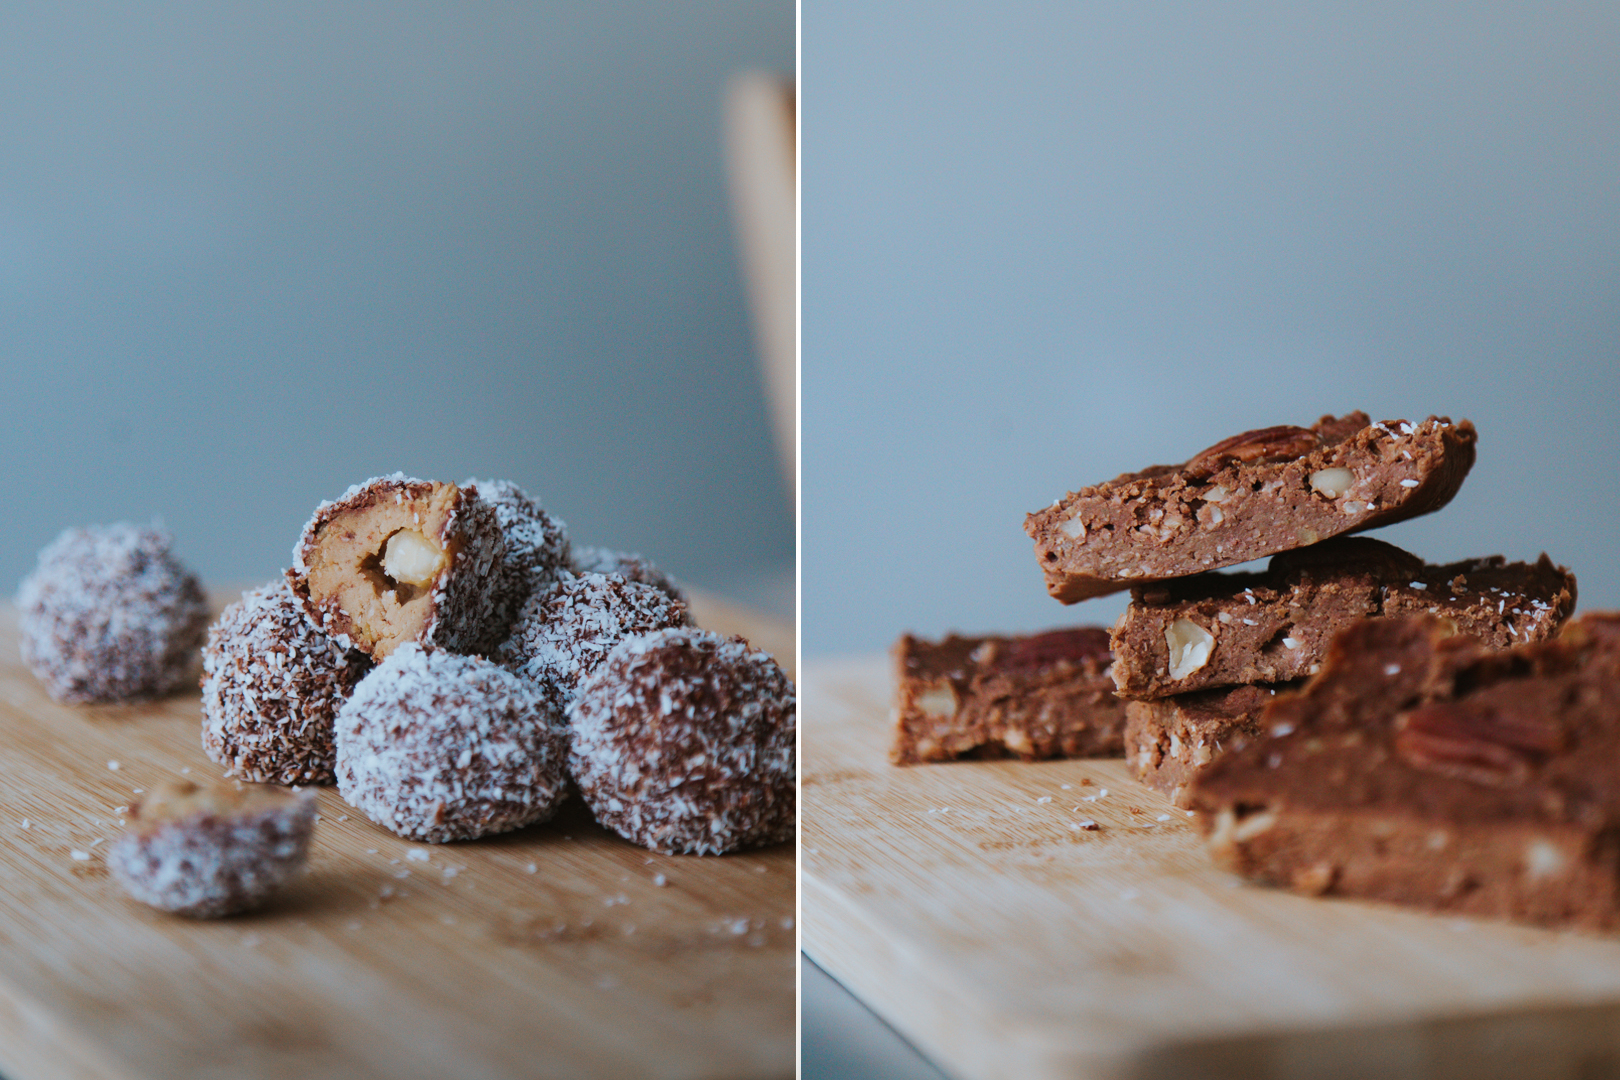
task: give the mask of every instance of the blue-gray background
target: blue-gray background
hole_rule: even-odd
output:
[[[1064,608],[1045,596],[1022,517],[1075,487],[1158,462],[1176,462],[1235,432],[1363,408],[1377,418],[1470,417],[1481,430],[1478,464],[1457,499],[1441,513],[1376,533],[1436,562],[1496,552],[1531,560],[1543,549],[1578,573],[1582,608],[1620,607],[1615,545],[1620,498],[1620,9],[1612,4],[1055,3],[886,5],[820,0],[803,11],[803,623],[806,654],[881,651],[903,630],[1020,630],[1115,618],[1119,597]]]
[[[0,21],[0,477],[6,483],[0,593],[11,591],[42,545],[66,525],[160,516],[176,534],[181,555],[214,583],[264,580],[280,569],[315,503],[370,475],[397,470],[442,479],[495,475],[517,480],[569,523],[576,541],[639,549],[685,580],[779,608],[792,604],[793,516],[769,430],[729,212],[722,147],[722,104],[727,79],[740,69],[794,70],[794,9],[786,2],[380,4],[325,1],[246,6],[197,3],[12,5]]]

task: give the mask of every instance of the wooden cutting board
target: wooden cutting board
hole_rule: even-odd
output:
[[[19,661],[14,608],[0,608],[0,1072],[9,1080],[49,1078],[471,1077],[785,1077],[793,1074],[795,1021],[794,845],[722,857],[660,857],[600,829],[577,798],[555,821],[484,840],[436,846],[405,842],[371,823],[323,789],[310,873],[270,909],[211,923],[173,918],[127,899],[109,877],[101,859],[135,790],[181,775],[218,776],[201,749],[199,699],[195,693],[137,707],[74,707],[53,704]],[[700,625],[742,634],[792,664],[792,628],[699,596],[693,606]]]
[[[1620,940],[1430,915],[1344,900],[1314,900],[1245,885],[1212,866],[1186,813],[1129,777],[1123,761],[955,763],[901,768],[887,764],[892,688],[887,660],[808,663],[801,682],[803,757],[801,763],[802,911],[804,950],[947,1071],[964,1078],[1514,1077],[1590,1078],[1620,1075]],[[1087,818],[1102,826],[1095,832],[1076,827]]]

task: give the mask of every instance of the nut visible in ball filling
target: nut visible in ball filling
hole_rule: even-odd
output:
[[[248,592],[225,609],[210,629],[203,653],[202,741],[205,752],[231,776],[258,783],[332,784],[335,759],[333,720],[339,707],[372,664],[363,653],[345,648],[313,626],[287,583],[281,579]]]
[[[238,791],[183,782],[158,786],[129,808],[128,828],[107,850],[107,867],[114,879],[135,899],[165,911],[196,918],[218,917],[258,907],[305,866],[316,813],[313,793],[293,794],[279,788],[251,787]]]
[[[195,677],[195,660],[208,624],[208,612],[200,582],[172,555],[172,537],[163,529],[122,524],[67,529],[40,552],[37,568],[22,582],[18,592],[20,652],[25,663],[55,700],[65,702],[111,702],[155,697],[180,688]]]
[[[473,494],[452,484],[415,479],[398,473],[350,487],[337,501],[322,503],[305,527],[286,577],[313,623],[340,642],[381,660],[404,642],[418,642],[462,652],[486,652],[506,636],[509,619],[503,594],[506,542],[493,508]]]
[[[794,833],[796,700],[793,685],[771,657],[738,639],[699,629],[682,626],[622,641],[582,686],[569,718],[573,729],[569,768],[599,823],[648,848],[663,853],[715,854],[788,840]]]
[[[437,843],[514,829],[549,818],[568,794],[566,730],[536,685],[486,660],[405,643],[370,672],[340,708],[336,720],[336,774],[340,795],[374,822],[406,838]]]

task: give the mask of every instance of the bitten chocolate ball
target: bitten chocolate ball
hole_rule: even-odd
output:
[[[514,672],[537,683],[556,711],[565,712],[576,696],[578,686],[622,639],[687,624],[687,607],[652,586],[626,580],[618,574],[564,574],[556,583],[529,599],[513,628],[511,635],[497,650],[494,658]]]
[[[335,783],[334,717],[372,663],[361,652],[343,647],[309,623],[302,606],[285,581],[276,581],[248,592],[226,608],[210,629],[203,654],[202,711],[202,744],[210,759],[225,767],[226,775],[257,783],[296,785]]]
[[[568,794],[566,730],[535,685],[482,658],[425,650],[412,642],[399,648],[365,678],[338,711],[336,776],[341,797],[378,824],[408,839],[437,843],[514,829],[549,818]]]
[[[565,523],[547,512],[519,486],[509,481],[467,479],[460,485],[492,508],[506,541],[505,566],[510,583],[506,588],[509,609],[503,615],[508,626],[531,594],[536,590],[550,585],[562,571],[570,567],[571,549]]]
[[[502,621],[505,539],[492,507],[457,485],[410,478],[398,473],[350,487],[338,500],[321,504],[305,527],[286,577],[314,623],[341,643],[381,660],[405,641],[470,653],[485,653],[505,637],[509,626]]]
[[[240,791],[182,783],[160,786],[130,808],[128,829],[108,848],[107,865],[112,876],[134,899],[166,911],[197,918],[217,917],[257,907],[305,866],[315,819],[315,802],[311,793],[296,795],[277,788],[246,788]]]
[[[788,840],[794,833],[796,700],[793,685],[772,658],[741,640],[694,628],[668,629],[621,643],[581,688],[572,712],[571,773],[599,822],[628,839],[664,854],[713,854]]]
[[[675,600],[688,604],[688,598],[672,579],[655,565],[652,561],[637,553],[626,552],[597,547],[582,547],[574,555],[574,566],[577,572],[584,573],[619,574],[627,580],[653,586]]]
[[[165,530],[122,524],[67,529],[40,553],[37,569],[22,582],[18,594],[21,657],[55,700],[74,703],[126,701],[160,696],[183,686],[195,677],[195,661],[209,621],[205,598],[198,580],[171,554],[172,538]]]

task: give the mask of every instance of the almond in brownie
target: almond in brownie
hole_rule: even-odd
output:
[[[1189,795],[1217,862],[1245,877],[1305,892],[1367,898],[1457,913],[1590,928],[1620,926],[1620,787],[1612,764],[1620,757],[1620,614],[1604,612],[1573,621],[1556,640],[1496,652],[1431,615],[1362,621],[1334,638],[1319,674],[1297,694],[1279,695],[1263,710],[1260,736],[1218,758],[1194,778]]]
[[[1116,698],[1109,670],[1108,632],[1097,626],[1053,631],[1026,637],[964,637],[952,635],[937,643],[904,635],[895,646],[898,680],[898,722],[890,759],[898,765],[970,757],[1018,757],[1028,760],[1057,757],[1117,756],[1122,751],[1123,703]]]
[[[1446,617],[1460,630],[1497,649],[1551,638],[1572,612],[1577,598],[1575,577],[1543,554],[1536,564],[1508,563],[1500,555],[1434,567],[1392,545],[1368,538],[1345,537],[1275,556],[1264,573],[1209,573],[1134,589],[1132,602],[1114,626],[1111,643],[1114,654],[1113,677],[1122,698],[1151,699],[1214,687],[1284,681],[1312,675],[1333,635],[1360,617],[1429,613]]]
[[[1050,595],[1068,603],[1121,590],[1132,585],[1187,576],[1310,545],[1333,536],[1367,530],[1438,510],[1456,494],[1474,461],[1476,433],[1472,423],[1433,417],[1415,425],[1402,420],[1372,424],[1364,412],[1323,418],[1310,428],[1280,426],[1249,432],[1223,440],[1180,465],[1156,466],[1071,493],[1025,518]]]
[[[1138,780],[1168,795],[1178,806],[1187,806],[1186,792],[1192,776],[1220,754],[1258,735],[1261,712],[1278,692],[1298,685],[1292,683],[1279,686],[1247,685],[1196,692],[1150,701],[1126,702],[1125,755]]]

